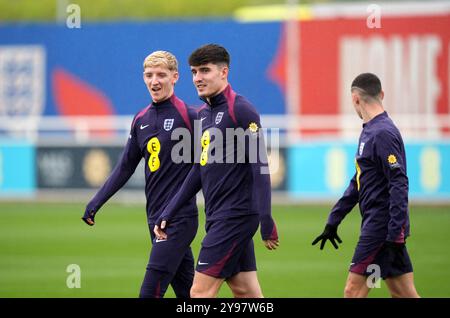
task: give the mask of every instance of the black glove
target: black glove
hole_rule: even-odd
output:
[[[330,241],[336,249],[338,249],[338,245],[336,244],[335,239],[340,243],[342,243],[342,241],[337,234],[337,226],[332,226],[334,225],[327,224],[322,234],[317,237],[312,243],[312,245],[314,245],[320,241],[322,241],[320,247],[321,251],[322,250],[327,240],[331,240]]]
[[[94,219],[97,212],[97,211],[86,209],[86,210],[82,218],[83,221],[87,224],[91,226],[93,226],[95,223]]]

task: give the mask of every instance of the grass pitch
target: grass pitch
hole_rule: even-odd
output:
[[[0,297],[137,297],[144,274],[151,246],[143,205],[125,205],[114,203],[107,203],[96,217],[96,225],[90,228],[80,220],[85,204],[51,203],[18,203],[0,203]],[[265,297],[342,297],[348,267],[359,235],[360,217],[357,209],[347,216],[338,232],[344,243],[336,251],[328,242],[323,252],[316,246],[312,247],[311,242],[323,229],[330,207],[317,205],[303,206],[274,206],[273,210],[280,236],[280,248],[274,252],[266,250],[261,241],[259,231],[255,239],[259,278]],[[430,207],[412,206],[410,210],[411,224],[411,236],[408,240],[408,247],[415,271],[415,280],[418,291],[422,297],[450,297],[450,247],[450,206]],[[69,274],[65,271],[70,264],[78,264],[81,269],[81,288],[67,288],[66,281]],[[201,240],[204,235],[204,214],[201,209],[199,231],[193,244],[194,256],[198,255]],[[382,283],[380,289],[371,290],[370,297],[389,297],[386,286]],[[219,297],[232,297],[225,284],[220,291]],[[173,291],[169,288],[166,297],[174,297]]]

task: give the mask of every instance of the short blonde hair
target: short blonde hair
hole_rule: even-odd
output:
[[[159,50],[161,51],[156,51],[147,56],[144,61],[143,64],[144,69],[147,67],[152,67],[163,66],[167,67],[170,71],[178,71],[178,63],[176,57],[171,53],[167,51],[163,51]]]

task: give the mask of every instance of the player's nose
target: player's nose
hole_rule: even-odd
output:
[[[148,79],[148,83],[151,84],[156,83],[154,82],[158,79],[154,76],[149,77],[146,79]]]
[[[201,75],[199,72],[193,75],[193,80],[195,84],[196,82],[196,84],[200,82],[202,80]]]
[[[150,82],[150,86],[153,88],[157,87],[161,84],[160,83],[157,79],[152,79]]]

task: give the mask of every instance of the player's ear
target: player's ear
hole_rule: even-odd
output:
[[[174,84],[178,81],[179,77],[179,73],[178,72],[174,72],[172,82],[173,85],[176,85]]]
[[[379,96],[380,96],[380,100],[383,100],[384,98],[384,92],[385,91],[381,90]]]
[[[221,71],[222,79],[226,79],[228,77],[229,69],[227,66],[223,66],[222,70]]]
[[[359,95],[355,92],[353,92],[352,95],[352,101],[354,105],[358,105],[360,104],[360,100]]]

